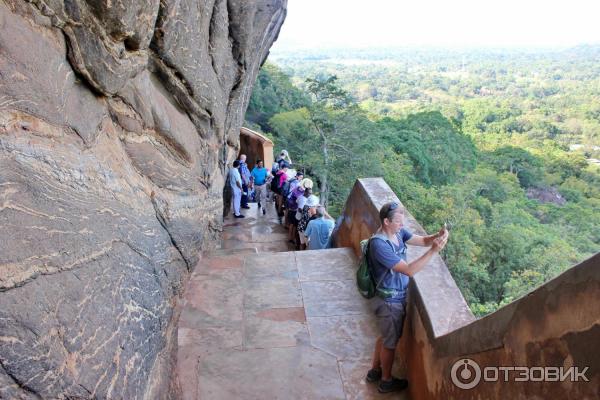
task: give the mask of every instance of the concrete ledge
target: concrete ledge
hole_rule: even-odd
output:
[[[428,329],[432,339],[442,336],[471,322],[475,319],[443,260],[439,256],[435,256],[426,268],[416,274],[411,281],[410,296],[421,312],[421,316]],[[366,178],[358,179],[347,200],[339,226],[334,234],[334,242],[337,247],[352,247],[356,255],[360,257],[360,241],[367,238],[380,227],[379,216],[379,209],[386,203],[392,201],[401,203],[389,186],[382,178]],[[415,233],[422,235],[426,233],[414,218],[407,210],[406,215],[406,222],[409,229]],[[409,245],[408,255],[410,260],[418,258],[426,249]]]
[[[411,280],[406,324],[397,357],[408,372],[410,397],[414,399],[458,398],[462,399],[539,398],[555,398],[566,399],[597,398],[600,386],[600,317],[600,252],[516,301],[481,319],[475,319],[441,258],[437,257]],[[381,177],[357,180],[348,199],[341,219],[334,234],[334,243],[339,247],[351,247],[356,255],[360,254],[359,241],[368,237],[379,227],[378,210],[387,201],[400,201]],[[588,366],[586,377],[590,381],[566,382],[526,382],[506,381],[482,382],[470,391],[461,389],[451,380],[451,367],[462,358],[469,358],[480,366],[575,367],[581,370]],[[419,224],[407,213],[407,224],[413,232],[424,233]],[[409,246],[409,260],[419,256],[421,248]]]

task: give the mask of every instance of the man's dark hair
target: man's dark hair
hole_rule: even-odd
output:
[[[263,161],[262,159],[257,159],[256,161],[256,165],[257,164]]]
[[[236,168],[238,168],[240,164],[239,160],[235,160],[233,163],[233,167]]]

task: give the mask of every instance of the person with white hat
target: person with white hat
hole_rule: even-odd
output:
[[[304,233],[307,225],[311,218],[315,213],[316,208],[319,204],[319,199],[316,195],[312,194],[312,184],[310,188],[305,188],[304,194],[298,201],[299,209],[298,207],[299,212],[301,209],[300,217],[297,228],[300,240],[301,245],[301,249],[305,249],[308,242],[307,238]],[[299,207],[302,205],[302,208]]]
[[[289,163],[289,164],[293,164],[291,159],[289,155],[287,150],[283,149],[279,155],[278,158],[281,160],[283,160]]]

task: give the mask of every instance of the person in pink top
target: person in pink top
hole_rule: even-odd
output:
[[[287,180],[287,171],[289,167],[288,163],[283,163],[281,168],[277,172],[275,178],[277,182],[276,203],[277,211],[280,223],[282,222],[283,211],[284,201],[284,197],[282,191],[284,185]]]

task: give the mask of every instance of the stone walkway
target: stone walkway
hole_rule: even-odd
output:
[[[378,395],[375,385],[366,383],[364,376],[369,367],[372,349],[377,334],[374,321],[366,300],[362,299],[355,289],[354,275],[357,261],[351,249],[335,249],[315,251],[287,251],[287,237],[272,211],[263,217],[254,206],[246,212],[248,218],[235,220],[227,218],[222,250],[202,260],[195,270],[187,286],[179,327],[178,373],[185,399],[219,400],[246,399],[267,400],[276,399],[357,399],[398,398],[398,395]]]

